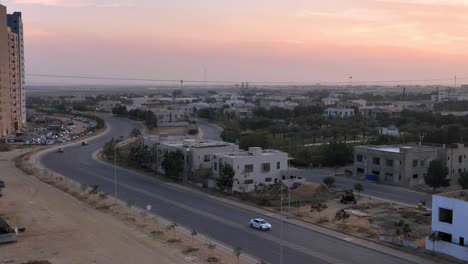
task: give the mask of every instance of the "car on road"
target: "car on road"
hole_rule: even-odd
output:
[[[82,146],[87,146],[88,144],[88,142],[87,141],[83,141],[82,144]]]
[[[263,231],[270,230],[272,228],[271,224],[267,222],[263,219],[259,218],[254,218],[256,219],[251,219],[249,223],[250,225],[250,227],[258,229]]]

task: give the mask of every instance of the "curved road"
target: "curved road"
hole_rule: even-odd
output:
[[[214,238],[219,241],[232,246],[240,246],[243,250],[251,255],[265,260],[271,263],[280,263],[279,255],[280,247],[280,222],[265,215],[259,215],[251,211],[227,204],[211,198],[206,194],[193,190],[189,190],[170,183],[135,172],[123,169],[117,169],[118,185],[118,199],[130,202],[143,209],[150,203],[155,213]],[[285,264],[308,264],[312,263],[347,264],[377,263],[382,264],[411,263],[398,258],[362,247],[342,239],[338,239],[285,222],[284,226],[283,259]],[[139,124],[125,119],[120,119],[111,117],[106,120],[110,126],[109,132],[90,142],[88,146],[76,146],[66,148],[64,153],[51,152],[40,159],[43,165],[57,172],[74,179],[82,183],[99,185],[101,190],[110,194],[114,194],[114,175],[112,166],[95,161],[92,157],[93,153],[112,137],[127,136],[132,128],[140,126]],[[251,229],[247,226],[248,220],[254,217],[262,217],[271,222],[274,228],[268,232],[262,232]]]

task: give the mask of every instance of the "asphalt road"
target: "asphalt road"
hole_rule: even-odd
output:
[[[281,232],[280,222],[265,215],[259,215],[251,211],[223,203],[197,191],[187,190],[161,180],[123,169],[117,169],[118,189],[117,198],[129,202],[144,209],[150,203],[153,212],[218,240],[233,247],[238,246],[251,255],[272,263],[280,263],[279,253]],[[346,236],[342,239],[338,239],[291,224],[284,223],[283,230],[283,263],[288,264],[315,263],[348,264],[377,263],[381,264],[410,263],[401,259],[356,245],[345,240]],[[92,159],[92,154],[112,137],[128,136],[132,128],[140,125],[125,119],[109,118],[107,121],[111,128],[109,132],[99,138],[89,142],[89,146],[77,146],[65,148],[64,153],[52,152],[42,157],[41,161],[43,165],[55,171],[86,184],[99,184],[101,191],[114,195],[114,174],[112,166],[98,162]],[[262,232],[248,228],[248,220],[255,217],[261,217],[273,224],[273,230],[266,232]]]
[[[403,188],[390,186],[367,182],[360,181],[365,190],[361,194],[392,202],[410,205],[415,206],[422,200],[426,201],[426,207],[431,209],[432,200],[432,196],[429,194],[408,190]],[[327,177],[327,175],[304,169],[306,170],[300,170],[298,175],[304,177],[307,181],[311,182],[322,183],[323,178]],[[335,177],[335,187],[338,189],[353,189],[354,185],[357,181],[351,179],[340,177]]]
[[[214,124],[202,119],[198,119],[197,122],[198,127],[202,132],[204,140],[205,139],[207,139],[217,141],[222,141],[221,134],[223,130],[224,129],[218,126],[219,125]]]

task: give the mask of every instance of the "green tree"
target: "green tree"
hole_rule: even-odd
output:
[[[234,120],[228,120],[226,123],[226,125],[221,135],[222,139],[227,142],[236,142],[239,140],[241,132],[240,125],[238,121]]]
[[[323,182],[326,186],[330,188],[334,186],[335,182],[335,178],[332,176],[327,176],[329,177],[325,177],[323,180]]]
[[[363,185],[361,183],[357,182],[354,184],[354,191],[355,189],[358,193],[359,196],[361,191],[362,192],[364,189]]]
[[[132,164],[137,165],[142,167],[146,167],[146,166],[151,160],[151,152],[148,146],[144,144],[140,143],[135,143],[137,144],[132,144],[132,145],[129,150],[128,159]]]
[[[435,254],[435,244],[436,242],[441,240],[439,234],[440,233],[436,231],[432,231],[428,238],[432,243],[433,245],[433,254]]]
[[[218,189],[222,191],[223,192],[226,190],[231,190],[234,182],[234,178],[235,172],[232,167],[231,165],[227,164],[224,165],[220,164],[220,172],[219,177],[218,177],[216,182]]]
[[[395,232],[397,236],[403,235],[405,238],[408,237],[411,232],[412,232],[410,224],[404,222],[406,221],[403,220],[401,220],[395,223],[396,230],[395,231]]]
[[[248,148],[253,147],[260,147],[266,149],[266,148],[270,148],[272,145],[267,133],[256,133],[254,134],[246,135],[241,137],[239,142],[239,146],[241,149],[248,150]]]
[[[130,137],[138,137],[142,135],[141,130],[137,128],[133,128],[131,132],[130,133]]]
[[[145,114],[146,114],[145,124],[148,129],[158,128],[158,120],[156,116],[151,110],[147,110]]]
[[[112,114],[116,116],[120,116],[124,117],[128,116],[128,111],[126,107],[127,106],[121,105],[116,105],[112,110]]]
[[[233,250],[233,252],[237,259],[237,263],[239,264],[239,260],[240,256],[242,253],[242,248],[240,247],[235,247]]]
[[[460,176],[458,180],[459,185],[463,188],[461,189],[468,189],[468,172],[463,172]]]
[[[351,162],[353,158],[352,149],[345,143],[330,142],[330,143],[323,146],[322,145],[321,154],[323,158],[323,164],[327,166],[343,166]]]
[[[335,215],[335,220],[338,221],[342,221],[343,223],[348,219],[350,218],[350,214],[346,211],[344,210],[346,209],[341,209],[337,211]]]
[[[180,180],[183,178],[184,165],[184,157],[183,153],[179,150],[175,151],[173,151],[165,153],[164,156],[163,160],[161,163],[162,168],[165,170],[165,174],[170,177],[175,179]]]
[[[428,171],[424,178],[426,184],[434,189],[434,190],[441,187],[449,187],[450,185],[450,179],[447,178],[448,173],[448,169],[444,163],[440,160],[432,160],[429,164]]]
[[[317,202],[315,203],[313,203],[310,207],[310,212],[318,212],[319,216],[319,219],[321,219],[321,212],[327,209],[328,207],[329,206],[325,203]]]

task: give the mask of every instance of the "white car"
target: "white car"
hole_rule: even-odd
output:
[[[256,228],[263,231],[270,230],[272,228],[271,224],[267,222],[263,219],[259,218],[254,218],[256,219],[251,219],[249,223],[251,228]]]

